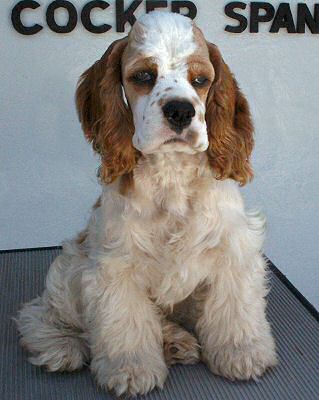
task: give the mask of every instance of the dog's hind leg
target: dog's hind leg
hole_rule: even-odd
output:
[[[88,358],[88,349],[84,341],[80,336],[80,332],[76,333],[75,329],[68,326],[59,320],[54,310],[46,305],[43,297],[39,297],[24,305],[20,311],[17,320],[18,328],[22,336],[20,342],[31,354],[29,360],[33,365],[44,366],[50,371],[71,371],[81,368]]]
[[[52,263],[46,281],[46,288],[41,296],[24,305],[19,312],[16,320],[18,328],[22,336],[20,342],[31,354],[29,361],[35,365],[44,366],[51,371],[72,371],[80,368],[89,359],[89,352],[81,325],[79,304],[81,279],[81,262],[86,260],[64,250],[62,254]]]

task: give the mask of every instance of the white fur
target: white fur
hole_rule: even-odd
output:
[[[201,346],[202,358],[213,372],[234,379],[256,378],[276,362],[275,346],[265,314],[265,296],[267,292],[265,276],[265,262],[261,254],[265,221],[259,214],[246,212],[236,183],[231,180],[217,181],[204,152],[188,154],[176,152],[155,152],[140,159],[134,171],[134,189],[125,195],[120,194],[119,179],[103,189],[100,205],[94,209],[82,239],[65,242],[62,254],[51,265],[43,295],[24,306],[18,316],[18,326],[22,336],[22,342],[32,354],[31,363],[45,366],[50,370],[74,370],[91,360],[91,368],[101,386],[115,390],[118,395],[125,392],[132,394],[145,393],[157,386],[162,387],[168,372],[163,352],[163,327],[167,325],[166,318],[184,323],[193,328]],[[160,42],[147,30],[148,44],[144,50],[151,53],[157,45],[163,53],[169,49],[176,58],[181,51],[184,57],[193,47],[188,21],[174,15],[164,20],[154,13],[154,18],[144,16],[143,23],[147,28],[163,29]],[[173,32],[185,36],[184,47],[174,52]],[[149,99],[141,99],[136,114],[141,113]],[[166,66],[168,75],[181,77],[181,71],[172,71]],[[136,134],[142,142],[146,137],[141,126]],[[189,88],[185,85],[177,88],[186,92]],[[135,115],[135,123],[139,126],[139,117]]]
[[[195,42],[191,20],[178,14],[165,13],[165,19],[162,12],[156,11],[142,17],[134,26],[131,33],[131,44],[143,57],[152,57],[158,66],[158,79],[150,94],[139,98],[136,105],[132,110],[134,119],[135,131],[133,138],[133,143],[136,148],[145,154],[153,153],[157,151],[172,151],[172,147],[168,145],[160,146],[167,140],[176,135],[165,123],[165,119],[158,101],[162,100],[166,102],[177,98],[181,98],[193,103],[193,99],[199,99],[198,103],[194,104],[196,112],[191,124],[180,137],[185,137],[188,131],[192,130],[198,132],[198,139],[192,150],[189,146],[179,146],[179,151],[191,153],[205,151],[208,146],[208,140],[205,121],[201,122],[198,115],[205,115],[205,104],[201,102],[195,90],[187,79],[188,68],[186,59],[193,54],[197,46]],[[127,64],[124,69],[129,69],[131,64]],[[164,91],[168,88],[172,89],[168,92]],[[173,151],[176,151],[176,144]]]
[[[265,220],[258,215],[245,212],[239,192],[233,180],[217,181],[212,176],[204,155],[181,155],[171,154],[154,155],[140,164],[136,170],[136,189],[133,196],[128,198],[119,194],[116,182],[103,191],[101,206],[93,212],[87,229],[88,236],[83,246],[78,245],[75,241],[65,244],[63,253],[52,265],[48,274],[46,290],[41,298],[23,308],[19,317],[19,328],[23,336],[23,341],[34,354],[32,362],[39,365],[47,365],[50,370],[79,368],[91,352],[91,367],[100,385],[115,389],[118,394],[127,391],[134,394],[147,392],[156,385],[162,386],[167,373],[162,351],[161,314],[170,308],[174,319],[174,305],[183,301],[202,283],[210,287],[201,312],[193,322],[202,347],[203,357],[214,372],[232,378],[246,379],[259,376],[267,367],[276,364],[274,344],[265,315],[265,264],[261,254],[261,249]],[[185,319],[190,310],[185,308]]]

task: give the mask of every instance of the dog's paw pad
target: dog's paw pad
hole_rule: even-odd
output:
[[[200,347],[198,342],[195,337],[181,327],[176,324],[171,323],[163,329],[164,343],[164,354],[165,360],[167,365],[172,365],[177,363],[186,364],[194,364],[198,362],[200,358]]]

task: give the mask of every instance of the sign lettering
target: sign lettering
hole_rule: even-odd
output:
[[[270,23],[269,33],[278,33],[281,29],[285,30],[289,33],[305,33],[307,27],[312,34],[319,34],[319,4],[315,4],[313,10],[313,14],[309,9],[306,3],[300,3],[293,5],[296,15],[294,16],[289,3],[279,3],[277,10],[271,3],[265,2],[252,2],[248,4],[236,1],[228,3],[225,7],[225,15],[237,22],[235,25],[228,25],[225,27],[225,31],[233,33],[241,33],[245,31],[249,24],[249,32],[254,33],[259,33],[259,28],[261,23]],[[247,9],[248,13],[243,14]]]
[[[114,29],[118,32],[124,32],[127,25],[132,26],[136,20],[135,14],[143,2],[147,13],[156,9],[169,9],[173,12],[183,14],[194,20],[197,14],[197,8],[193,1],[173,1],[133,0],[126,8],[123,0],[115,0],[115,7],[116,20],[114,26],[104,23],[97,25],[92,22],[91,16],[92,12],[101,12],[109,8],[110,4],[104,0],[93,0],[86,3],[80,11],[72,4],[71,0],[53,0],[43,12],[48,28],[54,32],[64,34],[72,32],[80,21],[86,30],[95,34],[102,34]],[[258,33],[262,24],[266,24],[270,33],[276,33],[284,31],[290,34],[304,34],[307,28],[313,34],[319,34],[319,3],[313,5],[313,10],[309,9],[308,5],[304,3],[281,3],[276,7],[269,2],[249,2],[234,1],[227,4],[224,9],[225,15],[234,21],[224,27],[226,32],[240,34],[248,29],[250,33]],[[39,23],[27,25],[23,24],[23,12],[31,12],[42,6],[35,0],[22,0],[13,7],[11,15],[12,24],[16,31],[23,35],[33,35],[38,33],[45,27]],[[58,24],[55,13],[59,9],[65,9],[67,16],[66,24]]]
[[[74,30],[78,22],[78,11],[71,1],[67,0],[56,0],[49,4],[45,12],[45,16],[46,22],[50,30],[57,33],[69,33]],[[23,35],[32,35],[36,34],[42,30],[43,26],[37,23],[30,26],[24,25],[22,21],[22,15],[25,10],[34,10],[42,6],[36,0],[22,0],[13,7],[11,17],[12,24],[16,31]],[[84,5],[79,14],[81,22],[85,29],[92,33],[99,34],[104,33],[113,28],[108,24],[94,25],[91,19],[91,13],[94,9],[105,10],[111,5],[103,0],[93,0]],[[127,23],[132,26],[136,20],[135,13],[143,1],[137,0],[132,1],[126,9],[124,5],[124,0],[116,0],[115,4],[116,10],[116,21],[115,26],[117,32],[124,32]],[[181,13],[193,19],[196,17],[197,11],[195,4],[191,1],[170,1],[170,7],[172,12]],[[145,3],[145,11],[149,12],[159,8],[168,8],[168,1],[147,1]],[[58,8],[66,9],[68,19],[66,25],[59,25],[56,20],[55,13]]]

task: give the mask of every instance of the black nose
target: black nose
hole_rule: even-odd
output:
[[[184,128],[190,125],[191,121],[195,114],[195,110],[192,104],[188,102],[184,101],[170,101],[164,105],[162,109],[164,114],[171,126],[177,133],[181,133]]]

